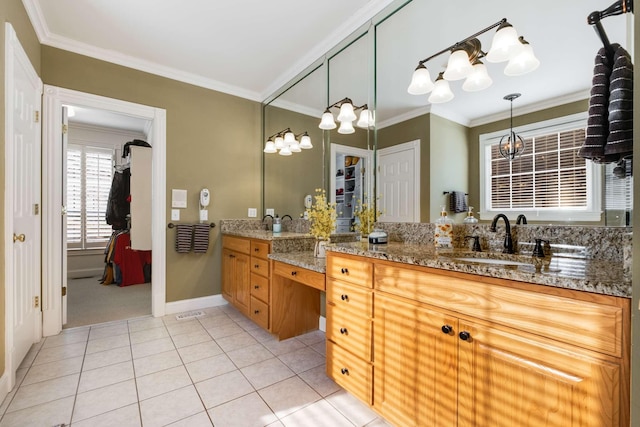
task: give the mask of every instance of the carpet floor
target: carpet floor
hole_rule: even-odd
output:
[[[144,316],[151,314],[151,283],[120,287],[114,284],[110,285],[100,285],[100,276],[93,277],[68,280],[67,297],[67,323],[64,328],[70,328]]]

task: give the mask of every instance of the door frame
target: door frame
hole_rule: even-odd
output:
[[[14,228],[13,214],[14,208],[14,187],[13,183],[15,154],[13,149],[14,131],[14,109],[12,104],[14,87],[13,72],[17,64],[22,65],[29,75],[30,81],[35,82],[39,85],[39,94],[42,94],[42,82],[35,70],[23,48],[12,25],[7,22],[4,27],[5,37],[5,108],[4,181],[5,186],[4,203],[4,299],[4,317],[4,355],[5,361],[4,372],[0,380],[0,396],[2,400],[15,384],[15,371],[22,361],[13,360],[14,333],[13,322],[14,312],[13,308],[15,276],[13,266],[13,240],[9,240]],[[38,315],[34,325],[33,334],[36,343],[42,335],[42,316]],[[43,106],[39,104],[40,112]]]
[[[62,132],[62,106],[67,104],[76,106],[110,111],[150,121],[151,125],[147,133],[151,135],[152,149],[152,251],[153,255],[152,272],[152,316],[157,317],[165,315],[166,306],[166,114],[167,110],[53,86],[44,85],[42,154],[43,164],[42,176],[47,178],[42,187],[43,236],[42,277],[43,336],[55,335],[62,330],[62,249],[63,242],[61,217],[63,204],[62,183],[63,166],[62,151],[60,144]]]
[[[380,155],[392,154],[403,151],[413,151],[414,169],[414,215],[415,222],[421,222],[420,191],[420,175],[421,177],[420,164],[421,160],[420,153],[420,148],[421,140],[418,139],[385,148],[376,150],[376,158],[377,172],[380,172]],[[378,192],[380,191],[379,178],[379,173],[376,173],[376,187]],[[377,193],[376,197],[382,197],[383,195]]]
[[[362,159],[365,166],[366,184],[363,188],[363,197],[366,193],[370,198],[372,181],[371,166],[372,151],[367,149],[359,148],[335,143],[331,143],[330,148],[330,178],[329,180],[330,184],[329,188],[330,194],[329,200],[334,204],[336,200],[335,188],[336,186],[335,178],[337,172],[336,159],[339,154],[350,155],[356,155]]]

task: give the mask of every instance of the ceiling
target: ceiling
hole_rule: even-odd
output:
[[[354,31],[370,21],[394,0],[325,0],[321,1],[277,0],[266,1],[248,0],[227,1],[193,0],[180,3],[164,0],[93,0],[22,0],[42,44],[51,46],[253,100],[262,102]],[[520,2],[501,0],[438,2],[416,0],[379,26],[378,58],[382,61],[378,75],[385,76],[385,85],[378,84],[379,106],[388,110],[379,112],[379,117],[386,120],[429,106],[425,97],[412,97],[405,92],[412,73],[418,61],[505,17],[531,44],[541,62],[540,68],[530,75],[508,78],[502,74],[503,64],[487,64],[495,85],[488,89],[474,94],[463,93],[457,81],[451,86],[457,96],[452,102],[438,107],[444,115],[463,123],[475,124],[508,110],[508,103],[501,98],[511,92],[523,93],[519,106],[547,105],[555,99],[584,99],[589,89],[595,53],[602,44],[585,20],[590,12],[607,8],[612,0],[543,0]],[[602,21],[611,41],[626,45],[628,17],[616,16]],[[426,64],[436,69],[446,64],[446,54]],[[485,51],[490,43],[492,31],[480,37]]]

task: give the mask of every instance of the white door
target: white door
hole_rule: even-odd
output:
[[[377,157],[378,170],[377,176],[378,208],[382,213],[378,220],[382,222],[420,222],[420,141],[418,140],[378,150]]]
[[[6,24],[6,45],[7,57],[6,66],[7,84],[6,93],[7,99],[6,122],[7,126],[6,151],[6,187],[5,206],[8,216],[6,223],[5,236],[10,246],[6,254],[6,269],[7,347],[12,387],[15,380],[15,371],[33,344],[39,340],[41,333],[40,293],[41,289],[41,202],[40,198],[41,174],[41,137],[40,120],[42,84],[22,48],[12,27]]]
[[[61,156],[63,165],[62,166],[63,173],[62,176],[62,200],[59,202],[62,207],[62,214],[60,219],[62,230],[62,236],[60,248],[61,258],[61,275],[60,280],[62,284],[62,299],[61,303],[62,309],[62,325],[67,324],[67,291],[68,287],[67,282],[67,264],[68,260],[67,245],[67,225],[66,208],[67,202],[66,198],[67,192],[67,158],[68,136],[68,107],[62,107],[62,121],[61,148],[62,152]]]

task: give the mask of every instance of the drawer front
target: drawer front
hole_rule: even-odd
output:
[[[484,283],[470,279],[459,278],[433,272],[387,265],[375,264],[375,289],[471,316],[561,341],[577,346],[618,357],[622,357],[622,321],[623,311],[621,307],[531,291]]]
[[[327,354],[326,363],[327,375],[331,378],[338,384],[366,403],[372,405],[372,375],[373,369],[371,365],[351,354],[332,342],[327,341]]]
[[[251,273],[251,287],[250,291],[252,296],[261,300],[266,303],[270,302],[269,301],[269,279],[254,273]]]
[[[269,326],[269,306],[262,301],[252,296],[250,304],[250,318],[257,324],[263,328],[268,330]]]
[[[275,261],[274,264],[274,273],[303,284],[323,291],[325,290],[325,275],[321,273],[306,269],[301,267],[297,267],[289,264]]]
[[[253,240],[251,240],[250,245],[250,251],[252,256],[264,259],[267,259],[267,255],[268,255],[270,250],[270,246],[268,242]]]
[[[346,257],[332,253],[330,253],[327,257],[326,269],[328,277],[339,279],[350,283],[369,288],[372,288],[373,268],[372,263],[362,259]]]
[[[327,279],[327,293],[326,297],[328,305],[332,304],[343,311],[355,314],[359,316],[370,318],[373,316],[372,309],[372,300],[373,302],[372,292],[357,286],[350,285],[334,279]]]
[[[229,236],[224,235],[223,238],[223,247],[229,249],[239,252],[247,254],[251,253],[250,252],[250,240],[244,238]]]
[[[265,277],[269,277],[269,263],[266,259],[262,259],[253,257],[251,259],[251,271],[256,274],[261,275]]]
[[[372,320],[357,316],[352,314],[348,311],[342,310],[333,305],[326,305],[327,317],[326,335],[328,339],[366,361],[371,361]]]

